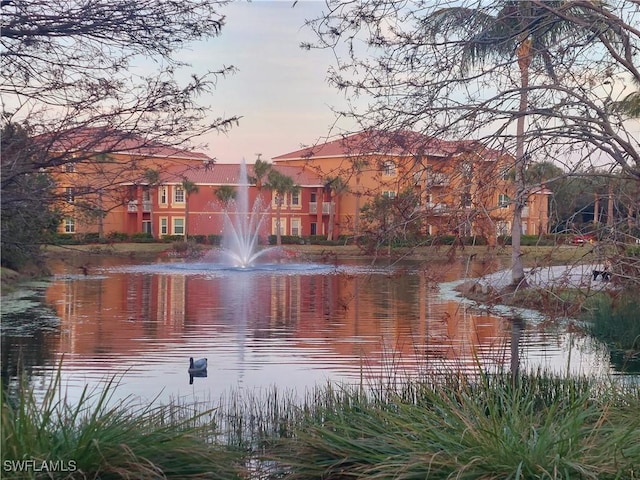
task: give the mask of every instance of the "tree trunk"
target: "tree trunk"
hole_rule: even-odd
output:
[[[518,116],[516,126],[516,148],[515,171],[515,195],[512,228],[512,286],[526,286],[522,257],[521,246],[522,224],[522,213],[526,203],[526,189],[524,175],[526,164],[524,150],[525,117],[528,107],[529,68],[531,61],[531,40],[524,40],[517,50],[518,61],[521,77],[521,86]]]
[[[608,192],[607,209],[607,227],[614,227],[614,203],[613,186],[610,179],[609,182]]]
[[[281,211],[282,199],[279,194],[276,199],[276,207],[277,205],[276,212],[276,245],[280,247],[282,243],[281,236]]]
[[[333,188],[330,192],[329,199],[329,222],[327,232],[327,240],[329,241],[333,241],[333,235],[334,227],[333,229],[334,220],[333,199],[334,199]]]
[[[188,236],[187,231],[188,233],[188,218],[189,214],[188,201],[188,195],[185,194],[185,208],[184,229],[184,242],[188,242]]]

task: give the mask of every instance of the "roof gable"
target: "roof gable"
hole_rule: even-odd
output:
[[[180,183],[185,179],[199,185],[238,185],[240,176],[240,164],[216,164],[212,166],[191,167],[177,166],[171,167],[161,174],[161,183]],[[304,167],[280,165],[272,165],[273,169],[291,178],[298,185],[302,187],[322,187],[325,183],[321,177]],[[253,165],[247,165],[247,175],[253,176]]]
[[[106,154],[121,154],[134,156],[166,158],[207,161],[214,161],[211,157],[203,153],[195,152],[166,145],[154,140],[149,140],[137,135],[115,129],[96,127],[83,127],[62,132],[37,136],[38,141],[45,144],[50,151],[57,152],[76,152]]]
[[[401,156],[413,156],[418,155],[438,157],[450,157],[471,151],[478,152],[479,148],[489,159],[496,160],[501,152],[489,148],[477,141],[471,140],[444,140],[426,136],[420,133],[406,130],[388,132],[376,130],[368,130],[278,156],[272,158],[276,162],[281,161],[320,158],[372,155]]]

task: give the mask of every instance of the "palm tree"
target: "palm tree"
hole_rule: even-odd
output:
[[[234,187],[230,185],[222,185],[216,189],[214,193],[219,202],[222,203],[225,209],[229,208],[228,207],[230,202],[235,199],[236,195],[236,191]]]
[[[263,188],[264,184],[264,180],[268,175],[272,169],[272,164],[266,161],[262,161],[259,157],[255,162],[253,166],[253,176],[250,177],[250,181],[256,185],[256,187],[259,191]]]
[[[335,199],[348,190],[348,185],[342,178],[338,176],[339,177],[329,177],[326,181],[326,186],[330,191],[330,199],[329,220],[327,236],[327,241],[332,241],[333,239],[335,209],[334,207]]]
[[[193,182],[185,178],[184,178],[181,184],[182,188],[185,193],[185,210],[184,233],[184,241],[186,242],[188,239],[188,228],[189,206],[189,198],[192,193],[196,193],[199,191],[199,187]]]
[[[552,61],[551,48],[561,36],[578,32],[579,26],[565,19],[569,13],[578,15],[586,9],[577,2],[562,0],[547,0],[543,2],[532,0],[505,0],[497,3],[500,7],[496,14],[487,13],[486,8],[451,7],[439,10],[426,21],[425,26],[430,35],[448,32],[465,35],[460,60],[463,69],[481,65],[490,61],[516,58],[519,69],[520,91],[519,105],[516,116],[515,191],[512,231],[512,284],[517,285],[524,284],[524,271],[521,255],[522,212],[526,204],[527,188],[525,182],[527,158],[525,154],[525,122],[528,106],[529,73],[533,61],[541,61],[548,75],[556,82]],[[558,15],[561,10],[564,16]]]
[[[615,108],[623,114],[632,118],[640,118],[640,80],[634,79],[635,82],[639,89],[629,94],[621,101],[615,103]]]
[[[266,187],[273,191],[275,193],[276,213],[276,244],[281,246],[281,209],[285,196],[290,193],[294,193],[298,192],[300,187],[296,185],[292,178],[283,174],[276,170],[271,169],[268,175]]]

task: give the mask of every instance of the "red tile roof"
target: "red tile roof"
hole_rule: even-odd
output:
[[[174,183],[180,183],[186,179],[198,185],[236,185],[239,183],[240,169],[240,164],[215,164],[208,167],[202,166],[194,167],[175,166],[171,167],[165,172],[161,174],[161,183],[169,184]],[[273,168],[283,174],[291,177],[296,184],[302,187],[323,187],[325,182],[320,176],[303,167],[279,165],[273,165]],[[253,173],[252,169],[253,165],[247,165],[247,172],[250,177]]]
[[[84,127],[53,134],[42,135],[36,139],[47,144],[48,149],[53,152],[69,152],[126,154],[139,156],[207,161],[212,161],[212,158],[205,154],[186,150],[166,145],[154,140],[149,140],[137,135],[113,129]]]
[[[429,156],[450,157],[465,152],[483,150],[487,159],[496,159],[501,154],[496,150],[490,149],[479,142],[472,140],[463,140],[449,141],[426,136],[417,132],[402,130],[391,132],[368,130],[321,144],[316,145],[274,157],[273,161],[280,161],[319,158],[367,155],[412,156],[418,154]]]

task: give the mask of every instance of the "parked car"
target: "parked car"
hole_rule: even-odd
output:
[[[572,245],[583,245],[587,243],[593,244],[591,243],[593,243],[595,239],[594,235],[588,234],[579,234],[581,235],[576,235],[572,237],[571,242]]]

